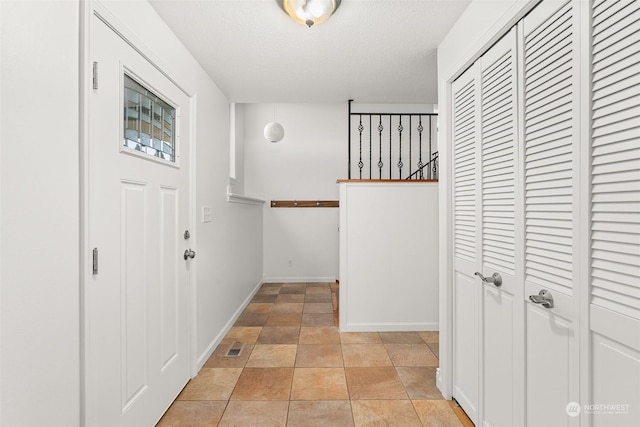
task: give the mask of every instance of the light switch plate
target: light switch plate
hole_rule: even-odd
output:
[[[204,223],[211,222],[212,220],[212,208],[207,206],[203,206],[202,209],[202,222]]]

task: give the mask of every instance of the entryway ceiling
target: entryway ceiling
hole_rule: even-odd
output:
[[[296,23],[279,8],[275,0],[150,0],[151,4],[200,63],[230,101],[246,103],[253,102],[342,102],[352,98],[357,102],[407,103],[437,103],[437,46],[467,6],[471,0],[342,0],[341,6],[327,22],[311,28]]]

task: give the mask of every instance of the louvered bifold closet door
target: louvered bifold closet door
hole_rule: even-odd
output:
[[[477,73],[478,68],[474,65],[459,77],[452,85],[453,97],[452,147],[453,215],[454,276],[453,285],[453,395],[474,422],[478,420],[479,377],[478,369],[480,324],[479,312],[480,288],[475,282],[474,272],[478,270],[478,202],[477,185],[479,174],[477,168],[478,160],[479,92]]]
[[[579,368],[575,361],[579,360],[574,293],[577,276],[575,267],[578,254],[575,200],[578,172],[575,156],[581,142],[577,140],[578,112],[576,94],[579,94],[576,47],[578,38],[575,12],[572,2],[544,1],[523,20],[524,76],[524,190],[525,240],[524,245],[526,316],[526,404],[527,426],[566,425],[570,422],[564,406],[571,400],[578,401]],[[540,291],[549,293],[555,302],[553,307],[543,305],[540,300]]]
[[[594,414],[593,426],[623,425],[640,426],[640,71],[640,1],[606,1],[598,0],[592,4],[592,76],[591,219],[592,223],[591,248],[591,326],[593,342],[592,367],[592,390],[594,402],[615,402],[629,405],[624,414]]]
[[[514,362],[516,335],[522,335],[522,331],[517,329],[518,322],[514,320],[514,313],[523,314],[514,307],[514,295],[518,287],[522,288],[522,275],[519,284],[515,274],[515,236],[516,164],[518,107],[517,102],[517,72],[516,29],[514,28],[481,57],[481,161],[478,166],[481,171],[481,222],[482,270],[485,277],[499,273],[503,281],[500,286],[490,283],[482,283],[483,295],[483,376],[482,385],[483,419],[484,425],[496,427],[522,424],[522,418],[514,419],[515,397],[523,395],[514,391],[514,378],[518,377]]]

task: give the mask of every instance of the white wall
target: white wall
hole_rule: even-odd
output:
[[[438,330],[438,187],[438,183],[413,182],[389,183],[348,182],[340,184],[341,219],[340,254],[340,329],[345,332],[360,331],[379,331]]]
[[[80,411],[79,246],[79,146],[78,91],[79,1],[41,2],[13,2],[1,1],[1,132],[0,136],[1,204],[0,224],[1,242],[1,308],[0,425],[9,427],[38,426],[73,426],[79,424]]]
[[[244,147],[245,195],[257,196],[267,200],[264,209],[264,281],[334,281],[338,275],[338,208],[270,208],[269,200],[338,200],[337,179],[347,177],[346,155],[347,149],[347,102],[343,104],[275,104],[275,118],[285,128],[285,137],[280,143],[268,143],[263,136],[264,126],[274,118],[274,104],[244,104]]]

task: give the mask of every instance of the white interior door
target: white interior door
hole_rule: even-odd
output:
[[[189,242],[182,236],[188,227],[189,125],[189,97],[97,17],[93,17],[91,40],[91,59],[97,66],[97,86],[90,95],[89,188],[90,248],[97,248],[97,271],[87,281],[86,356],[86,419],[89,426],[153,426],[189,379],[188,325],[187,320],[189,278],[187,261],[183,256]]]
[[[577,104],[579,94],[578,77],[576,73],[575,12],[570,1],[562,3],[548,1],[542,3],[523,19],[523,25],[524,143],[522,162],[524,192],[525,236],[524,244],[526,319],[526,419],[529,426],[563,426],[576,424],[579,420],[568,414],[567,406],[570,402],[579,400],[579,353],[577,319],[578,308],[574,285],[580,283],[577,268],[580,253],[577,204],[579,167],[576,154],[579,150]],[[553,306],[542,301],[541,291],[553,296]]]
[[[480,113],[479,104],[480,93],[478,78],[478,68],[475,64],[459,77],[452,85],[453,93],[453,197],[454,237],[453,322],[453,396],[475,424],[479,420],[479,375],[481,364],[480,356],[481,330],[480,314],[481,288],[476,282],[474,274],[479,268],[479,246],[477,209],[478,205],[478,188],[476,184],[480,178],[480,171],[477,167],[479,155],[478,135]]]
[[[481,381],[482,385],[483,425],[508,427],[522,424],[522,409],[520,403],[522,376],[522,364],[518,362],[524,355],[522,349],[522,305],[515,297],[522,299],[522,283],[521,265],[516,266],[516,251],[522,251],[516,244],[516,222],[517,180],[518,126],[516,29],[514,28],[480,58],[481,70],[481,159],[477,167],[481,170],[481,195],[477,215],[480,220],[482,265],[481,273],[487,280],[478,285],[482,287],[483,366]]]

